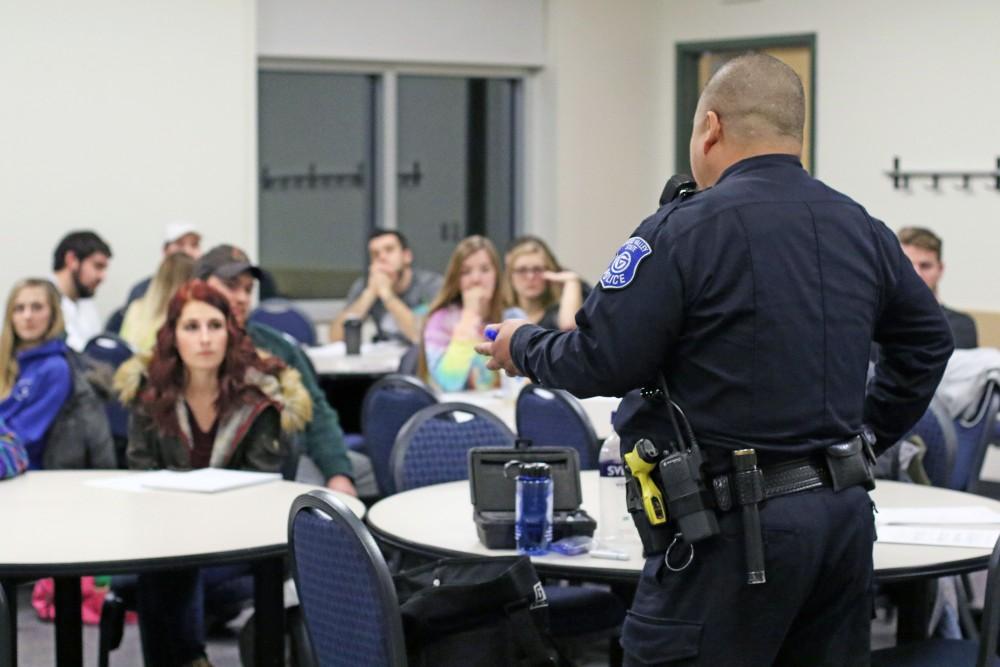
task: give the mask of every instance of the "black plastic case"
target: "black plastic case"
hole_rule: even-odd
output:
[[[469,475],[474,517],[480,541],[489,549],[515,549],[515,480],[504,476],[504,465],[511,460],[547,463],[551,468],[553,483],[553,540],[579,535],[592,536],[596,527],[596,521],[580,508],[582,493],[580,485],[580,467],[578,453],[573,448],[474,448],[469,451]]]

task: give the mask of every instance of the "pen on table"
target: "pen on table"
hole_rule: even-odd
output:
[[[624,561],[629,560],[629,556],[627,553],[611,550],[591,550],[589,554],[591,558],[595,558],[604,559]]]

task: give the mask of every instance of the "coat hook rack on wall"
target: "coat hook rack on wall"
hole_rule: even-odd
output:
[[[943,180],[951,179],[962,181],[958,188],[966,191],[971,190],[973,180],[986,180],[990,182],[992,188],[1000,192],[1000,156],[996,161],[996,168],[992,171],[948,171],[926,170],[900,170],[900,157],[893,157],[893,171],[884,172],[892,179],[894,189],[909,189],[911,180],[929,180],[931,189],[939,190]]]
[[[260,190],[270,190],[275,189],[286,190],[290,188],[299,189],[306,188],[310,189],[340,187],[363,187],[365,179],[364,163],[359,163],[354,172],[319,172],[314,164],[310,163],[306,172],[302,173],[278,174],[271,174],[268,166],[262,166],[260,180]]]

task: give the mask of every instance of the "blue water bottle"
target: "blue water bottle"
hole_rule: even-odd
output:
[[[515,536],[518,553],[529,555],[543,555],[548,551],[552,538],[553,510],[553,486],[550,465],[543,463],[523,463],[519,461],[509,461],[505,467],[505,473],[516,472],[515,517]]]

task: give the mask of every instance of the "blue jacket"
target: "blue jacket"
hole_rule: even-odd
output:
[[[25,446],[29,456],[29,469],[41,469],[45,443],[45,435],[72,390],[71,372],[66,357],[67,346],[60,338],[16,354],[19,370],[17,380],[9,396],[0,403],[0,417]]]

